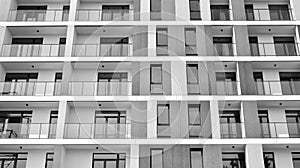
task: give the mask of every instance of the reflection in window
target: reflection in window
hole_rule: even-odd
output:
[[[267,153],[263,153],[264,161],[265,168],[275,168],[275,164],[274,153],[270,152],[265,152]]]
[[[26,168],[27,154],[28,153],[0,153],[0,167],[3,168]]]
[[[222,153],[222,156],[223,168],[246,168],[245,163],[245,158],[244,153]]]
[[[164,154],[163,149],[159,148],[154,148],[150,149],[150,168],[164,168],[164,160],[163,162],[164,158]]]
[[[191,165],[190,168],[203,168],[202,157],[202,149],[200,148],[191,148],[190,151],[190,161]]]
[[[167,28],[157,28],[156,33],[156,39],[157,55],[159,56],[168,55],[168,33]]]

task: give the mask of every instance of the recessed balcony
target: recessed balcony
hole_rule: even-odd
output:
[[[257,81],[255,82],[256,90],[256,94],[259,95],[299,95],[300,93],[300,81]]]
[[[264,138],[300,138],[300,123],[296,122],[293,123],[289,122],[272,122],[268,123],[260,123],[261,131],[261,137]]]
[[[123,9],[119,8],[121,9],[78,9],[76,15],[76,20],[79,21],[132,21],[133,19],[133,10],[131,9]]]

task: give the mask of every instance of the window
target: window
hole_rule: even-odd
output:
[[[38,77],[38,73],[6,73],[5,80],[5,82],[15,82],[20,81],[22,82],[25,81],[23,82],[27,81],[25,82],[33,81],[37,80]]]
[[[49,123],[52,124],[57,124],[58,118],[58,111],[51,111],[50,114],[50,119]]]
[[[128,75],[128,73],[126,72],[101,72],[99,73],[98,74],[98,81],[109,82],[120,82],[124,81],[123,82],[127,81]]]
[[[198,55],[197,53],[196,40],[196,29],[194,28],[185,28],[185,54],[189,56]]]
[[[103,5],[102,8],[102,21],[121,20],[128,20],[129,9],[129,5]]]
[[[53,168],[54,153],[46,153],[46,159],[45,168]]]
[[[300,153],[298,152],[292,152],[292,156],[293,166],[295,168],[299,168],[300,166]]]
[[[62,21],[67,21],[69,18],[69,14],[70,6],[63,6],[63,12]]]
[[[268,113],[268,110],[258,110],[259,124],[260,122],[261,128],[261,134],[263,138],[269,138],[271,137],[270,128]]]
[[[285,111],[286,115],[287,126],[288,126],[289,137],[293,137],[296,138],[300,137],[300,129],[299,125],[300,121],[300,111],[298,110],[287,110]]]
[[[203,162],[202,153],[202,149],[200,148],[190,148],[190,168],[203,168]]]
[[[223,168],[246,168],[245,163],[245,158],[244,153],[222,153],[222,156]]]
[[[238,110],[227,110],[225,111],[220,111],[220,118],[221,136],[223,138],[240,138],[241,136],[241,127],[240,122],[241,124],[240,115],[240,114]]]
[[[200,1],[198,0],[189,0],[190,12],[190,20],[201,20],[200,4]]]
[[[93,159],[92,168],[125,168],[126,162],[126,157],[125,153],[94,153],[93,155]]]
[[[227,5],[211,5],[211,19],[214,20],[230,20],[229,15],[229,6]]]
[[[249,41],[250,47],[251,56],[258,56],[260,55],[259,50],[258,38],[256,37],[249,37]]]
[[[216,80],[219,81],[236,81],[236,73],[234,72],[216,72]]]
[[[290,11],[288,5],[269,5],[269,9],[270,17],[271,20],[291,20],[290,17]]]
[[[163,91],[162,84],[162,65],[160,64],[151,64],[150,67],[150,90],[151,94],[160,94],[164,93],[161,91]]]
[[[188,111],[189,127],[189,137],[200,137],[201,131],[201,119],[200,104],[188,104]]]
[[[169,112],[169,104],[158,104],[157,107],[157,124],[160,125],[165,125],[169,126],[170,125]]]
[[[232,37],[213,37],[213,42],[215,51],[214,55],[217,56],[233,56],[233,50],[232,41]]]
[[[28,153],[0,153],[0,168],[26,168],[27,154]]]
[[[17,10],[47,10],[47,6],[19,6],[18,5]]]
[[[168,35],[167,28],[157,28],[156,33],[156,39],[157,55],[160,56],[164,56],[168,55]]]
[[[255,20],[254,15],[253,5],[252,4],[248,4],[246,5],[245,5],[246,19],[246,20],[251,21]]]
[[[274,153],[272,152],[265,152],[263,153],[264,161],[265,168],[275,168],[275,164]]]
[[[200,83],[198,81],[198,64],[187,64],[187,83],[190,84],[196,84]]]
[[[150,151],[150,168],[164,168],[164,152],[162,148],[151,148]]]
[[[151,20],[161,20],[161,0],[150,0],[150,14]]]
[[[276,55],[279,56],[296,56],[297,54],[295,43],[294,37],[273,37],[274,41]]]
[[[12,44],[43,44],[43,38],[12,38]]]

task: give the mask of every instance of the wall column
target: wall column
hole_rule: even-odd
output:
[[[80,4],[80,0],[71,0],[70,3],[70,10],[69,17],[69,21],[75,21],[76,19],[76,15],[78,7],[79,9]]]
[[[247,139],[248,138],[261,138],[261,129],[258,115],[257,102],[255,101],[243,101],[242,103],[242,107],[244,118],[244,125]]]
[[[148,57],[151,57],[156,56],[156,26],[154,25],[149,25],[148,28]]]
[[[140,20],[143,21],[150,21],[150,2],[152,1],[143,0],[138,2],[140,2]]]
[[[252,62],[237,62],[238,70],[240,78],[238,81],[240,81],[241,91],[242,94],[245,95],[256,95],[256,85],[253,76],[253,71]]]
[[[58,168],[65,168],[66,162],[65,156],[66,154],[66,148],[62,145],[55,145],[54,148],[54,154],[53,167]]]
[[[9,12],[11,9],[16,10],[17,8],[17,0],[1,0],[0,3],[1,8],[0,13],[0,21],[7,21],[7,19],[15,19],[15,17],[13,18],[8,18],[9,16]]]
[[[157,101],[153,100],[149,100],[148,102],[147,100],[147,139],[150,139],[157,138]]]
[[[246,144],[245,149],[245,155],[246,163],[246,167],[253,168],[264,168],[265,166],[264,167],[263,153],[263,149],[261,144]]]
[[[179,21],[183,21],[190,20],[189,5],[189,0],[175,0],[175,12],[176,20]],[[183,10],[184,9],[186,10]]]
[[[236,43],[236,47],[237,55],[240,56],[251,56],[250,45],[249,43],[248,30],[247,26],[234,26],[233,29],[234,33],[234,37],[233,41]]]
[[[56,139],[63,139],[64,135],[66,119],[68,118],[68,114],[70,109],[69,110],[69,106],[67,102],[68,101],[61,101],[59,102],[58,113],[58,118],[56,132]]]
[[[139,145],[137,144],[131,144],[130,147],[130,168],[139,168]]]
[[[211,15],[210,4],[210,0],[200,0],[200,7],[201,13],[201,17],[203,21],[210,21],[211,19]]]
[[[178,96],[181,95],[187,95],[187,86],[186,63],[183,61],[171,61],[171,83],[172,95]]]
[[[210,112],[211,122],[212,138],[215,139],[219,139],[221,138],[220,129],[219,112],[219,110],[218,101],[215,100],[211,100],[210,103]]]
[[[69,93],[69,83],[72,79],[73,73],[73,67],[71,62],[65,62],[63,66],[63,76],[61,84],[61,95],[68,95]]]
[[[222,168],[223,164],[222,163],[222,152],[221,145],[203,145],[203,167],[206,168]]]
[[[293,13],[292,11],[293,16],[292,16],[295,21],[295,19],[299,20],[300,18],[300,10],[297,9],[300,9],[300,1],[298,0],[290,0],[290,5],[292,10],[293,8]]]
[[[233,11],[232,10],[233,14],[233,20],[241,21],[246,20],[245,8],[245,4],[244,1],[238,0],[230,0],[231,8]]]

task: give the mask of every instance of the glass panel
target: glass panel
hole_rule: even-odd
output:
[[[167,29],[158,29],[157,32],[157,45],[160,46],[167,46],[168,44],[168,42]]]
[[[194,29],[186,29],[185,32],[185,45],[194,46],[196,45],[196,30]]]
[[[199,124],[199,125],[201,124],[200,115],[200,105],[189,105],[188,111],[189,113],[189,123],[190,125]]]
[[[162,69],[161,65],[157,65],[159,66],[151,66],[151,83],[162,83]]]
[[[163,151],[162,149],[158,149],[158,150],[151,149],[151,168],[161,168],[165,167],[163,165]]]
[[[158,114],[157,118],[158,116],[158,125],[161,124],[163,124],[168,125],[169,123],[169,106],[167,105],[158,105],[157,114],[158,112],[157,116]]]
[[[191,83],[198,83],[198,65],[187,65],[187,79],[188,81],[186,82]]]
[[[191,151],[191,168],[201,168],[203,167],[202,162],[202,152],[200,151]]]

